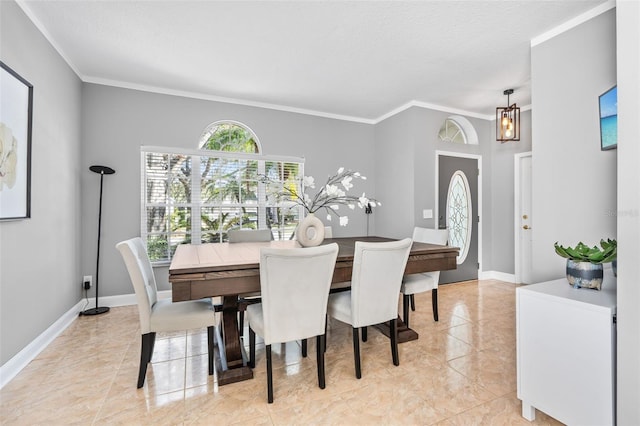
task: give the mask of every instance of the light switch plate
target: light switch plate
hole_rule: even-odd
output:
[[[423,219],[429,219],[433,218],[433,210],[431,209],[424,209],[423,212]]]

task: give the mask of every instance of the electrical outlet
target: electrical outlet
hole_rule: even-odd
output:
[[[83,279],[83,289],[86,290],[90,289],[92,286],[92,276],[88,275],[90,276],[84,276]]]

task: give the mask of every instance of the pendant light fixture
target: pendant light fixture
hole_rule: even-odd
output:
[[[510,104],[509,100],[509,96],[514,93],[514,89],[507,89],[502,93],[507,96],[507,107],[496,107],[496,137],[497,141],[505,142],[510,141],[520,141],[520,108],[515,105],[517,104]]]

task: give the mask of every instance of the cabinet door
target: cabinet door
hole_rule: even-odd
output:
[[[538,409],[566,424],[597,425],[613,424],[614,380],[614,331],[611,311],[590,305],[526,290],[522,288],[517,293],[518,396],[524,403]]]

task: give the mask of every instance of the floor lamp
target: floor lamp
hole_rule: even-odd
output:
[[[110,307],[99,307],[98,301],[99,287],[99,266],[100,250],[101,228],[102,205],[103,183],[104,174],[105,175],[115,174],[115,170],[106,166],[94,165],[89,168],[91,172],[100,173],[100,186],[99,207],[98,226],[97,249],[96,272],[96,277],[95,308],[88,309],[82,312],[83,315],[96,315],[105,313],[109,311]]]

